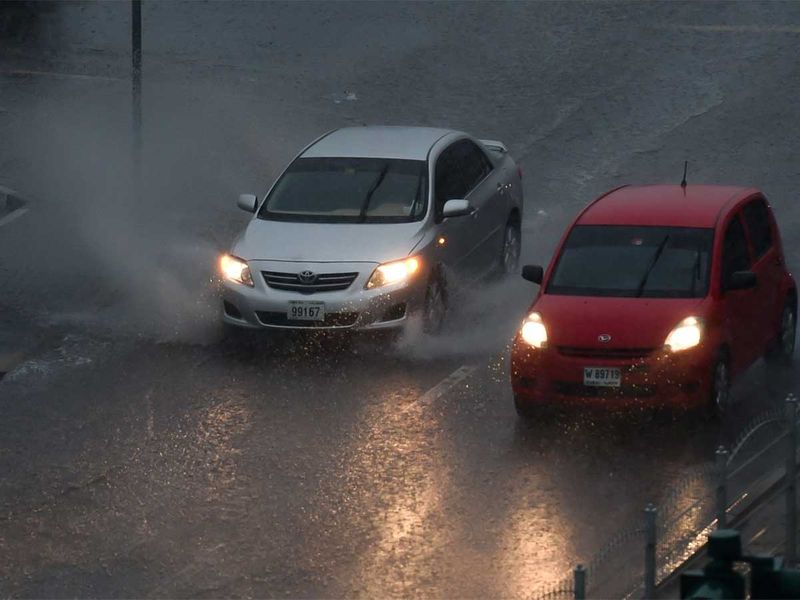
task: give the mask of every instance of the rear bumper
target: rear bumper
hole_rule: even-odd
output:
[[[627,358],[606,358],[593,353],[583,356],[574,354],[566,355],[558,348],[534,349],[517,338],[513,346],[511,366],[511,383],[517,402],[530,405],[548,404],[606,408],[623,407],[702,407],[709,397],[714,354],[709,348],[701,347],[673,354],[661,348],[642,356]],[[622,376],[620,387],[599,387],[585,386],[583,382],[583,367],[601,367],[620,368]]]

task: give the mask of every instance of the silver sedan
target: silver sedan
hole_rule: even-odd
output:
[[[418,127],[357,127],[334,130],[313,142],[293,160],[262,199],[246,194],[239,197],[238,206],[254,215],[229,252],[219,259],[223,282],[223,321],[229,325],[252,329],[384,329],[403,327],[411,315],[420,315],[425,330],[434,334],[441,328],[454,288],[494,272],[509,273],[517,269],[520,252],[523,201],[521,173],[501,142],[475,139],[459,131]]]

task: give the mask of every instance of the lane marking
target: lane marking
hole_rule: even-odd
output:
[[[423,405],[431,404],[439,399],[474,373],[477,368],[475,365],[462,365],[417,399],[417,401],[411,404],[412,406],[416,404]]]
[[[48,76],[65,79],[95,80],[114,81],[127,81],[127,79],[118,77],[97,75],[82,74],[52,71],[33,70],[21,69],[7,70],[0,71],[0,75],[11,76]]]
[[[699,31],[737,33],[800,33],[800,26],[780,26],[758,25],[689,25],[672,25],[667,27],[674,29],[692,31]]]
[[[30,210],[26,207],[22,207],[13,211],[1,219],[0,220],[0,227],[7,225],[22,216]]]

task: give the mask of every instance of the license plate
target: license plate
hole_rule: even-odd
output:
[[[314,301],[289,301],[287,313],[287,318],[290,320],[317,321],[323,321],[325,318],[325,306],[324,302]]]
[[[584,367],[584,386],[607,387],[619,387],[621,384],[621,370],[617,368],[595,367]]]

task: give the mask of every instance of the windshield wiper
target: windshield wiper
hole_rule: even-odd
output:
[[[641,297],[643,293],[649,277],[665,248],[670,238],[668,233],[661,242],[654,253],[649,265],[642,278],[637,288],[637,291],[635,297]]]
[[[362,205],[359,217],[360,222],[364,222],[366,219],[366,213],[374,193],[381,184],[385,177],[389,169],[389,165],[388,163],[384,165],[375,181],[368,191],[362,204]]]
[[[696,283],[700,278],[700,262],[701,254],[699,249],[696,250],[696,254],[692,270],[691,290],[690,291],[692,297],[695,297],[696,289]]]

